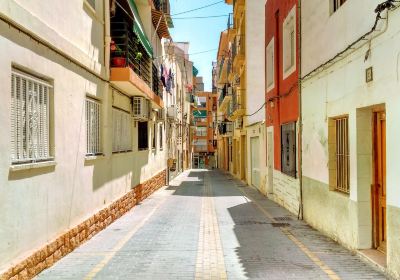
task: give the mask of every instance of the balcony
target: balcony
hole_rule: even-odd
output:
[[[234,40],[233,44],[232,45],[232,51],[233,67],[234,71],[239,72],[241,67],[244,63],[245,59],[245,54],[246,50],[245,37],[244,35],[237,35]]]
[[[233,130],[233,123],[231,122],[224,122],[219,124],[218,129],[219,135],[224,136],[230,136],[232,134]]]
[[[233,8],[234,24],[234,28],[238,29],[237,28],[237,23],[240,22],[241,19],[244,14],[245,4],[245,0],[233,0]]]
[[[228,105],[232,97],[231,92],[231,88],[225,85],[223,89],[221,90],[219,98],[219,109],[221,113],[225,113],[228,107]]]
[[[162,12],[163,14],[168,27],[171,28],[173,28],[174,27],[172,19],[170,15],[170,4],[169,0],[153,0],[153,5],[154,3],[155,10]]]
[[[245,94],[245,90],[243,89],[238,88],[232,95],[232,99],[229,117],[229,121],[233,121],[242,116],[246,113],[245,106],[244,107]]]
[[[228,58],[224,57],[222,57],[222,58],[219,65],[219,73],[218,84],[222,85],[227,83],[228,82],[227,77],[228,79],[227,72],[228,62]]]
[[[232,13],[230,13],[228,19],[227,26],[228,36],[228,40],[231,41],[233,40],[236,34],[236,28],[234,28],[234,18]]]
[[[162,93],[158,85],[158,77],[154,80],[157,86],[152,84],[153,74],[153,66],[151,56],[148,49],[143,44],[137,33],[133,31],[133,23],[120,16],[115,16],[111,24],[111,33],[112,41],[110,57],[110,65],[111,67],[110,80],[112,84],[129,95],[134,96],[143,96],[151,100],[156,108],[163,108]]]

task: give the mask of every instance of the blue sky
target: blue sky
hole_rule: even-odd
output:
[[[227,28],[228,16],[224,17],[210,18],[201,19],[197,18],[189,19],[179,19],[177,18],[189,17],[196,17],[222,15],[228,15],[232,10],[232,6],[227,5],[222,0],[221,3],[202,9],[196,11],[175,16],[177,19],[173,19],[174,24],[174,28],[170,29],[173,40],[177,42],[182,41],[186,41],[190,42],[189,54],[205,51],[218,48],[220,33]],[[216,60],[217,49],[206,53],[190,55],[190,60],[194,62],[195,66],[199,71],[198,76],[204,76],[205,90],[211,90],[211,79],[212,61]],[[194,9],[217,2],[219,0],[170,0],[172,15],[189,10]]]

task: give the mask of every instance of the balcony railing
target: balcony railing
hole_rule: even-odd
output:
[[[245,36],[243,35],[237,35],[234,40],[233,44],[232,45],[232,60],[235,61],[235,59],[238,55],[239,56],[243,57],[245,54]]]
[[[150,57],[143,46],[140,42],[138,36],[132,31],[132,27],[127,22],[121,21],[113,21],[111,24],[111,36],[114,43],[114,50],[111,50],[111,67],[129,67],[143,80],[152,88],[151,83],[151,65],[152,65]]]
[[[170,13],[170,5],[169,0],[153,0],[154,5],[156,10],[163,12],[165,14],[169,15]]]
[[[225,97],[226,95],[227,97],[227,88],[225,85],[222,90],[221,88],[221,90],[220,95],[218,100],[219,104],[220,107]]]
[[[227,28],[228,30],[232,28],[233,28],[233,22],[234,16],[233,18],[233,13],[229,13],[228,21],[227,24]]]

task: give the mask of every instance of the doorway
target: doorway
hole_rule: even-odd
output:
[[[250,140],[251,166],[251,184],[257,188],[261,187],[260,186],[260,181],[259,158],[260,152],[259,141],[259,137],[251,137]]]
[[[372,198],[372,211],[373,233],[373,240],[375,248],[383,253],[386,253],[386,238],[387,234],[386,225],[386,118],[385,111],[381,111],[373,113],[373,143],[374,163],[373,173]]]
[[[246,136],[244,135],[241,136],[240,147],[240,179],[244,181],[246,181]]]

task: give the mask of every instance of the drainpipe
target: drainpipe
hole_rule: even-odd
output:
[[[303,126],[302,121],[302,98],[301,91],[302,93],[301,72],[301,42],[302,44],[301,38],[302,40],[301,32],[302,28],[301,21],[301,1],[303,0],[300,0],[298,6],[298,24],[299,28],[298,37],[298,46],[299,44],[298,53],[299,61],[298,66],[299,64],[298,75],[298,90],[299,118],[299,146],[300,150],[299,155],[299,179],[300,197],[299,206],[298,219],[304,220],[303,219],[303,189],[302,166],[302,130]]]

